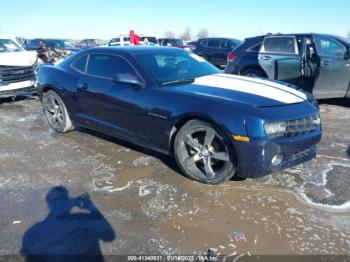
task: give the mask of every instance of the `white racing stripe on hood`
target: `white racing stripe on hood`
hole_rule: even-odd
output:
[[[228,77],[224,74],[218,74],[216,75],[210,75],[202,77],[196,78],[193,84],[206,86],[226,89],[255,95],[268,98],[274,100],[284,103],[288,104],[297,103],[305,101],[300,97],[291,93],[272,86],[259,83],[256,83]]]
[[[282,84],[277,83],[272,81],[266,80],[261,79],[257,78],[248,77],[236,75],[226,74],[216,74],[223,77],[227,77],[237,79],[248,81],[250,81],[261,84],[272,86],[283,90],[296,95],[305,100],[307,100],[307,96],[304,93],[297,90],[289,87]]]

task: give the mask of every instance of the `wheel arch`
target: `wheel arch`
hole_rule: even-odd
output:
[[[55,92],[59,95],[60,95],[59,92],[58,92],[56,87],[50,84],[45,84],[41,86],[40,89],[39,94],[40,100],[42,100],[43,94],[51,90]]]
[[[256,65],[250,65],[243,67],[239,72],[239,73],[241,76],[243,72],[249,70],[256,70],[260,72],[261,72],[264,77],[268,78],[268,76],[265,71],[260,67],[262,66]]]
[[[225,136],[224,139],[228,142],[227,144],[231,153],[232,155],[233,153],[234,160],[237,161],[237,156],[236,149],[233,144],[229,142],[230,136],[230,132],[211,117],[206,115],[198,114],[187,114],[178,118],[174,123],[170,132],[169,141],[169,151],[170,155],[173,155],[175,137],[176,137],[177,133],[188,121],[195,120],[199,120],[213,125]]]
[[[56,93],[61,99],[65,105],[67,112],[71,120],[74,121],[75,119],[74,109],[71,107],[71,103],[69,103],[69,98],[59,89],[55,86],[51,84],[46,84],[41,86],[39,94],[40,101],[43,102],[42,100],[43,98],[43,94],[49,92],[47,91],[52,91]]]

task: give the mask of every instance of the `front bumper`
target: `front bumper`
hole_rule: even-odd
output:
[[[27,81],[13,83],[6,85],[0,85],[0,98],[13,97],[15,96],[28,95],[35,93],[37,91],[36,88],[36,81],[34,80],[29,80]]]
[[[238,165],[238,176],[246,178],[254,178],[259,177],[288,168],[295,166],[315,158],[316,154],[316,144],[321,140],[321,127],[310,133],[299,136],[274,139],[251,139],[249,143],[241,142],[234,142],[234,148],[235,146]],[[276,154],[284,154],[284,161],[278,166],[273,166],[271,163],[272,159]]]

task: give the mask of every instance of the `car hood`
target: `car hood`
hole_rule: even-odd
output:
[[[34,51],[20,51],[18,52],[6,52],[4,53],[0,52],[0,65],[5,66],[30,66],[34,64],[37,60],[37,53]]]
[[[173,88],[180,92],[184,92],[206,97],[210,97],[216,99],[229,101],[246,104],[257,107],[266,107],[281,106],[291,104],[300,103],[307,100],[307,95],[302,92],[283,84],[277,83],[273,81],[247,77],[224,74],[215,74],[196,78],[194,82],[185,86],[173,86]]]

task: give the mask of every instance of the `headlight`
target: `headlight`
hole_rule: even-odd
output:
[[[279,122],[265,123],[264,126],[265,131],[268,136],[279,137],[283,136],[286,133],[287,129],[287,122],[285,121],[281,121]]]

